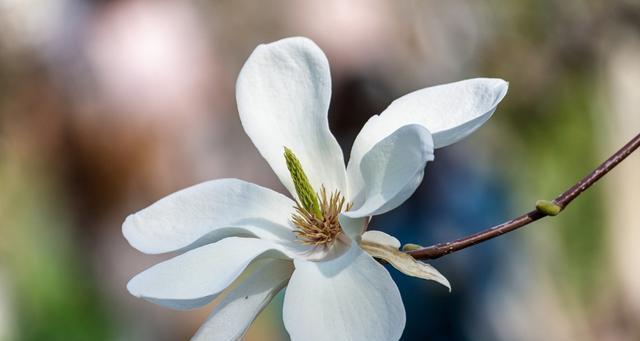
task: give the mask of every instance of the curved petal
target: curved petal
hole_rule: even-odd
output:
[[[430,134],[422,125],[411,124],[399,128],[379,142],[364,155],[359,164],[349,163],[348,174],[349,185],[352,195],[353,209],[342,214],[350,218],[359,218],[384,213],[400,205],[413,193],[422,180],[425,165],[427,161],[433,160],[433,142]]]
[[[436,149],[454,143],[467,136],[474,131],[490,118],[499,102],[504,98],[508,89],[508,83],[502,79],[486,78],[475,78],[431,87],[419,90],[406,95],[396,100],[380,115],[383,120],[388,120],[387,123],[401,121],[405,123],[421,123],[432,133]]]
[[[379,115],[371,117],[354,141],[349,161],[349,165],[353,164],[358,165],[362,157],[378,142],[391,134],[399,128],[408,124],[419,124],[427,128],[432,135],[435,149],[454,143],[467,136],[478,128],[491,117],[497,106],[507,93],[508,83],[502,79],[484,78],[477,78],[425,88],[408,94],[392,102],[388,108]]]
[[[251,55],[240,72],[236,87],[237,104],[243,127],[259,151],[294,197],[297,195],[288,171],[283,154],[285,146],[291,149],[299,159],[313,187],[318,191],[323,184],[330,192],[336,189],[345,192],[345,166],[341,149],[329,129],[327,117],[331,93],[331,82],[328,62],[322,51],[310,39],[297,37],[285,39],[268,44],[258,46]]]
[[[122,227],[124,236],[134,248],[146,253],[160,253],[192,248],[219,240],[231,236],[256,236],[263,239],[278,241],[289,241],[295,238],[289,220],[295,203],[283,195],[269,189],[250,183],[235,179],[220,179],[199,184],[171,194],[148,207],[127,217]]]
[[[402,334],[406,320],[405,311],[399,291],[386,269],[376,261],[354,245],[348,253],[337,259],[327,262],[315,263],[295,260],[295,269],[285,295],[283,314],[285,326],[292,340],[362,340],[379,341],[398,340]]]
[[[250,267],[252,271],[247,274],[246,278],[239,278],[240,284],[235,288],[216,306],[208,319],[200,328],[192,340],[213,341],[241,340],[249,327],[258,315],[281,289],[285,287],[294,269],[292,262],[272,259],[261,259],[254,262]]]
[[[230,237],[213,244],[209,244],[192,250],[156,265],[142,272],[131,279],[127,285],[128,291],[134,296],[146,299],[157,304],[176,309],[189,309],[201,306],[208,303],[235,280],[255,258],[259,257],[287,259],[286,255],[279,251],[274,243],[253,238],[244,238]]]

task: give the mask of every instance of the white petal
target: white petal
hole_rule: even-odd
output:
[[[407,275],[424,279],[435,281],[445,286],[451,291],[451,287],[449,282],[439,271],[429,264],[419,261],[406,253],[399,250],[400,246],[400,242],[394,237],[380,231],[367,231],[362,236],[360,244],[363,250],[373,257],[387,261],[396,269]]]
[[[255,236],[269,240],[292,240],[294,237],[289,219],[295,203],[283,195],[269,189],[250,183],[235,179],[220,179],[199,184],[171,194],[137,213],[130,215],[123,224],[123,234],[132,246],[145,253],[160,253],[192,248],[219,240],[229,236]]]
[[[362,234],[361,242],[369,242],[387,246],[396,249],[400,249],[401,245],[400,241],[396,238],[388,234],[381,231],[373,230],[369,230]]]
[[[256,257],[288,259],[285,255],[279,251],[274,243],[253,238],[244,238],[230,237],[213,244],[209,244],[192,250],[156,265],[142,272],[129,281],[127,288],[132,295],[146,299],[157,304],[177,309],[190,309],[206,304],[235,280]]]
[[[342,151],[329,129],[327,117],[331,93],[331,82],[328,62],[322,51],[309,39],[296,37],[284,39],[273,43],[258,46],[251,55],[240,72],[236,87],[237,104],[243,127],[257,148],[295,198],[295,190],[283,156],[285,146],[291,149],[299,159],[313,187],[318,191],[323,183],[328,191],[339,190],[345,194],[345,169]]]
[[[349,252],[341,257],[328,262],[315,263],[298,260],[294,262],[296,268],[286,290],[283,314],[285,326],[293,341],[304,340],[358,340],[379,341],[398,340],[402,334],[406,320],[404,307],[397,287],[384,267],[354,245]]]
[[[352,218],[340,213],[338,218],[341,226],[344,232],[353,240],[359,240],[360,236],[365,230],[371,218],[367,217]]]
[[[343,234],[339,234],[334,242],[329,245],[310,246],[306,246],[306,250],[300,251],[301,247],[289,244],[285,246],[289,254],[291,254],[293,258],[307,260],[305,261],[322,262],[332,260],[348,252],[352,244],[353,244],[351,239]]]
[[[497,105],[506,95],[508,88],[508,83],[502,79],[482,78],[476,78],[422,89],[406,95],[394,101],[380,116],[389,125],[392,121],[399,126],[409,123],[421,123],[432,133],[436,149],[454,143],[467,136],[488,120],[495,110]],[[397,121],[403,121],[402,125]]]
[[[443,147],[456,142],[472,133],[491,117],[497,106],[507,93],[508,83],[502,79],[477,78],[425,88],[408,94],[392,102],[388,108],[379,115],[371,117],[354,141],[349,162],[349,167],[357,167],[364,155],[378,142],[391,134],[399,128],[408,124],[419,124],[427,128],[432,135],[435,148]]]
[[[239,278],[240,284],[235,288],[216,306],[208,319],[191,340],[214,341],[240,340],[244,335],[249,327],[258,315],[281,289],[285,287],[294,269],[292,262],[272,259],[261,259],[254,262],[250,267],[256,269],[247,269],[248,274]]]
[[[413,193],[422,180],[425,165],[427,161],[433,160],[433,143],[430,133],[422,126],[414,124],[401,127],[379,142],[364,155],[359,163],[349,163],[348,171],[350,191],[352,195],[353,208],[343,215],[352,218],[364,217],[384,213],[400,205]]]

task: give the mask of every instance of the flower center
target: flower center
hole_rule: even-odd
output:
[[[307,245],[321,246],[333,243],[339,234],[343,232],[338,218],[343,209],[348,210],[352,207],[350,203],[345,204],[345,199],[336,189],[328,198],[324,186],[321,186],[319,195],[320,201],[319,206],[322,217],[318,217],[308,210],[298,204],[295,207],[296,213],[292,214],[292,221],[297,228],[294,232],[301,243]]]
[[[295,155],[290,149],[285,147],[284,155],[288,169],[291,175],[298,198],[295,208],[296,212],[292,214],[291,220],[296,227],[295,233],[299,242],[306,245],[320,246],[329,245],[334,242],[342,231],[338,218],[340,213],[351,208],[351,204],[345,202],[345,199],[337,189],[328,196],[325,187],[321,186],[319,194],[314,191],[304,171],[300,162]]]

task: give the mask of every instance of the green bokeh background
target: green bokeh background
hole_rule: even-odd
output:
[[[511,195],[510,210],[513,216],[530,209],[537,199],[552,198],[579,179],[638,131],[638,108],[615,105],[616,99],[640,97],[639,85],[614,86],[619,60],[632,60],[624,69],[631,75],[640,74],[640,2],[618,1],[497,1],[411,2],[345,6],[340,15],[356,33],[369,20],[358,11],[364,8],[379,21],[380,49],[402,46],[405,51],[373,55],[357,50],[345,58],[340,36],[305,29],[301,22],[319,20],[317,12],[297,12],[285,1],[269,1],[259,4],[247,1],[190,1],[178,6],[194,13],[197,31],[214,42],[206,46],[202,72],[211,74],[212,98],[206,98],[203,116],[171,117],[147,129],[145,110],[111,104],[85,57],[91,30],[105,21],[104,14],[132,3],[143,4],[139,11],[154,13],[155,1],[53,1],[43,10],[36,1],[0,2],[0,185],[0,340],[84,340],[187,339],[207,315],[207,309],[193,313],[166,312],[126,295],[125,279],[158,260],[130,251],[118,259],[127,246],[120,235],[120,223],[126,215],[175,190],[211,177],[233,176],[236,169],[251,180],[280,189],[266,166],[252,167],[262,162],[239,129],[232,85],[242,62],[256,44],[302,33],[317,41],[329,53],[336,94],[343,79],[351,75],[382,81],[390,98],[423,86],[479,76],[502,77],[510,82],[509,93],[490,122],[461,146],[473,152],[467,162],[499,176]],[[561,325],[535,335],[516,324],[490,326],[501,330],[493,335],[502,339],[598,339],[629,340],[640,338],[640,302],[633,299],[638,275],[621,276],[620,251],[629,262],[640,261],[640,250],[618,250],[612,246],[618,229],[610,223],[620,188],[609,178],[640,174],[640,157],[634,155],[600,183],[583,195],[557,218],[543,220],[519,232],[510,240],[514,267],[529,273],[528,286],[504,284],[498,296],[520,297],[521,317],[536,326]],[[280,319],[281,295],[250,329],[247,340],[286,339]],[[171,131],[171,123],[192,119],[206,126],[214,115],[220,115],[219,128],[201,132],[205,143],[186,154],[183,149],[167,149],[167,144],[193,144],[187,131]],[[547,316],[526,309],[528,303],[542,297],[555,304],[540,303]],[[625,198],[639,199],[638,180],[629,180]],[[498,303],[492,308],[497,320],[509,311]],[[507,282],[520,274],[504,268],[500,271]],[[630,219],[625,225],[640,230],[640,222]],[[453,52],[438,58],[442,44]],[[65,32],[65,19],[78,25]],[[332,22],[330,16],[319,24],[324,29]],[[153,159],[158,155],[169,155],[169,161]],[[327,3],[327,14],[336,7]],[[52,50],[64,57],[55,59]],[[58,20],[58,25],[43,25]]]

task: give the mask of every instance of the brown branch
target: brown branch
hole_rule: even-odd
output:
[[[556,209],[556,211],[545,209],[543,205],[537,205],[536,209],[511,220],[479,232],[453,241],[436,244],[408,252],[414,258],[423,260],[428,259],[435,259],[446,255],[494,238],[527,225],[548,215],[555,215],[565,208],[576,198],[622,161],[640,146],[640,133],[589,174],[558,196],[551,202],[545,202],[549,205]]]

